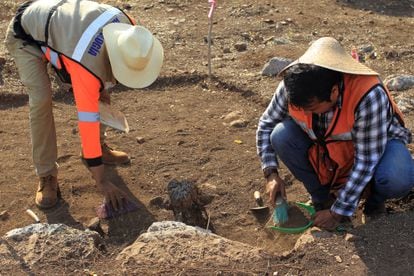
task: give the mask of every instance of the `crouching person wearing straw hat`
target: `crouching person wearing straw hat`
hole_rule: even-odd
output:
[[[62,81],[71,83],[77,108],[79,130],[82,148],[82,156],[105,199],[117,208],[125,194],[104,177],[105,164],[121,164],[130,162],[127,154],[110,148],[101,140],[103,129],[100,123],[99,100],[109,102],[105,87],[118,82],[130,88],[144,88],[153,83],[158,76],[163,62],[163,49],[159,41],[144,27],[135,25],[133,20],[118,8],[90,1],[46,0],[25,2],[18,10],[7,31],[5,43],[8,50],[15,60],[22,83],[26,86],[29,96],[31,137],[33,150],[33,158],[36,172],[40,179],[35,201],[39,208],[52,208],[58,201],[59,188],[57,178],[57,149],[55,128],[52,110],[52,91],[46,65],[49,61]]]
[[[361,198],[365,198],[364,212],[368,217],[385,211],[385,199],[403,197],[414,187],[414,167],[412,158],[406,146],[411,140],[411,132],[405,127],[401,113],[375,71],[354,60],[334,38],[325,37],[316,40],[304,54],[281,71],[283,77],[268,107],[260,118],[257,133],[257,149],[266,180],[266,190],[269,194],[269,202],[274,205],[274,196],[279,192],[286,197],[285,184],[278,174],[279,158],[297,179],[302,182],[309,193],[317,213],[314,218],[314,225],[327,229],[335,229],[342,220],[353,215]]]

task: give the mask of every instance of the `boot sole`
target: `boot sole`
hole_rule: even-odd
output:
[[[124,162],[113,162],[103,161],[103,164],[108,165],[116,165],[114,166],[119,165],[123,165],[130,164],[131,162],[131,160],[128,160]]]

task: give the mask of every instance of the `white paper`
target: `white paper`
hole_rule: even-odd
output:
[[[115,110],[109,105],[100,101],[99,100],[100,118],[101,123],[116,129],[119,130],[123,131],[126,133],[130,132],[129,131],[129,126],[128,124],[125,116],[121,111]]]

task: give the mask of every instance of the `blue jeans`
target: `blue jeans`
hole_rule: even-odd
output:
[[[276,155],[287,167],[296,178],[303,183],[305,187],[311,196],[313,202],[318,203],[326,202],[329,198],[329,185],[321,185],[319,180],[313,168],[308,159],[308,149],[312,145],[312,141],[304,131],[292,120],[288,119],[276,125],[271,135],[271,143]],[[373,180],[372,193],[368,200],[370,204],[378,204],[383,203],[386,199],[403,197],[414,187],[414,162],[405,144],[399,140],[389,140],[384,153],[375,169]]]

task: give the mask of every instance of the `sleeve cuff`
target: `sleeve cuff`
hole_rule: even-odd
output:
[[[99,166],[103,164],[102,157],[100,156],[101,157],[91,158],[84,158],[84,160],[88,166],[89,167],[94,167]]]
[[[350,204],[348,203],[342,202],[337,199],[331,207],[331,211],[335,213],[343,216],[347,216],[349,217],[353,215],[355,211],[356,207],[354,204]]]
[[[270,166],[272,167],[267,167],[263,169],[263,173],[265,178],[268,178],[271,174],[276,173],[274,174],[278,174],[278,172],[277,167]]]

